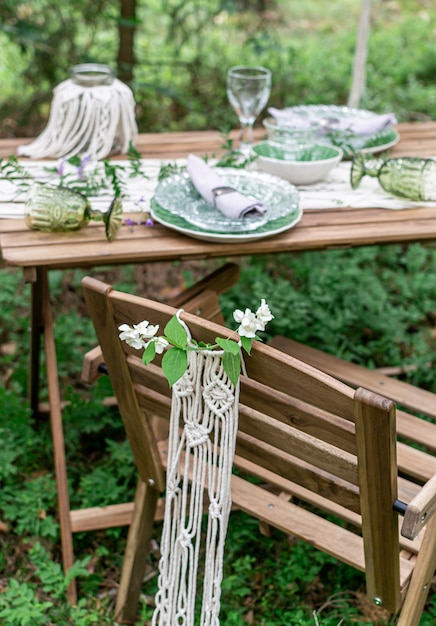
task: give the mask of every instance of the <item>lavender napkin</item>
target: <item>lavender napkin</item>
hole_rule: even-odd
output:
[[[197,190],[206,201],[213,205],[227,217],[232,218],[246,218],[264,215],[268,209],[264,203],[256,200],[237,191],[228,186],[226,182],[197,155],[189,154],[187,164],[187,170],[192,181]]]
[[[397,124],[397,119],[393,113],[381,114],[374,114],[369,117],[364,118],[357,116],[338,117],[335,122],[331,121],[335,116],[334,111],[331,115],[326,111],[326,120],[330,120],[326,128],[327,132],[329,130],[349,131],[355,135],[372,135],[381,131],[390,126]],[[271,107],[267,110],[276,120],[279,124],[304,129],[310,128],[319,123],[320,119],[319,113],[313,117],[302,115],[290,110],[281,110]]]

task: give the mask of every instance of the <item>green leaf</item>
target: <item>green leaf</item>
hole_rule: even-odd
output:
[[[145,365],[146,365],[151,362],[154,358],[156,353],[155,347],[155,343],[152,341],[150,342],[149,342],[142,356],[142,360]]]
[[[169,321],[165,327],[164,332],[166,337],[172,344],[178,348],[182,348],[186,347],[187,343],[187,334],[176,315],[174,315]]]
[[[175,347],[168,350],[164,355],[162,361],[162,369],[167,379],[170,386],[171,386],[181,378],[186,371],[188,362],[187,359],[187,352],[179,348]]]
[[[217,337],[215,340],[218,345],[226,352],[229,352],[235,355],[239,353],[240,349],[238,343],[233,340],[225,339],[224,339]]]
[[[68,163],[76,167],[78,167],[81,163],[81,157],[74,155],[68,159]]]
[[[241,339],[241,343],[244,350],[249,354],[250,354],[253,340],[250,338],[243,336],[239,339]]]
[[[240,354],[236,355],[230,352],[224,352],[222,359],[223,365],[224,370],[232,383],[236,388],[239,378],[241,369],[241,365]]]

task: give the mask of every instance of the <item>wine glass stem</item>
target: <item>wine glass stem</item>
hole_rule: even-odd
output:
[[[251,121],[240,120],[241,127],[240,132],[240,146],[239,148],[241,153],[248,156],[250,154],[253,143],[253,122]]]

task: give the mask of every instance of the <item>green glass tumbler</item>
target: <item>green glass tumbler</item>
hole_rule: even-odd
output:
[[[110,241],[116,238],[122,220],[122,201],[120,197],[115,197],[107,211],[103,212],[93,210],[87,198],[82,194],[64,187],[57,187],[40,183],[35,183],[30,190],[25,206],[25,221],[27,226],[32,229],[50,232],[62,232],[75,231],[84,227],[91,221],[104,221],[106,237]]]
[[[382,188],[393,195],[417,201],[425,201],[436,200],[436,160],[430,158],[408,157],[402,157],[386,159],[379,159],[360,153],[353,160],[351,171],[351,187],[356,189],[365,175],[377,178]]]

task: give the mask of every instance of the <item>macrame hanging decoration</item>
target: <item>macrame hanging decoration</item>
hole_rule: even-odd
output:
[[[236,388],[227,377],[222,364],[222,352],[209,350],[188,351],[188,369],[180,380],[173,385],[167,472],[166,503],[162,535],[156,608],[152,620],[153,626],[193,626],[198,574],[204,570],[200,626],[219,626],[219,616],[224,546],[231,506],[231,477],[238,423],[239,382]],[[207,517],[204,548],[200,549],[203,526],[202,521]],[[205,503],[208,508],[207,516],[203,516]],[[204,564],[199,566],[201,552]]]
[[[54,88],[50,114],[47,126],[32,143],[18,147],[17,155],[35,158],[56,158],[83,155],[89,156],[93,160],[103,159],[110,154],[127,152],[130,141],[134,141],[137,134],[137,128],[135,118],[135,103],[131,89],[115,77],[112,69],[106,65],[94,64],[84,64],[72,67],[69,78]]]

